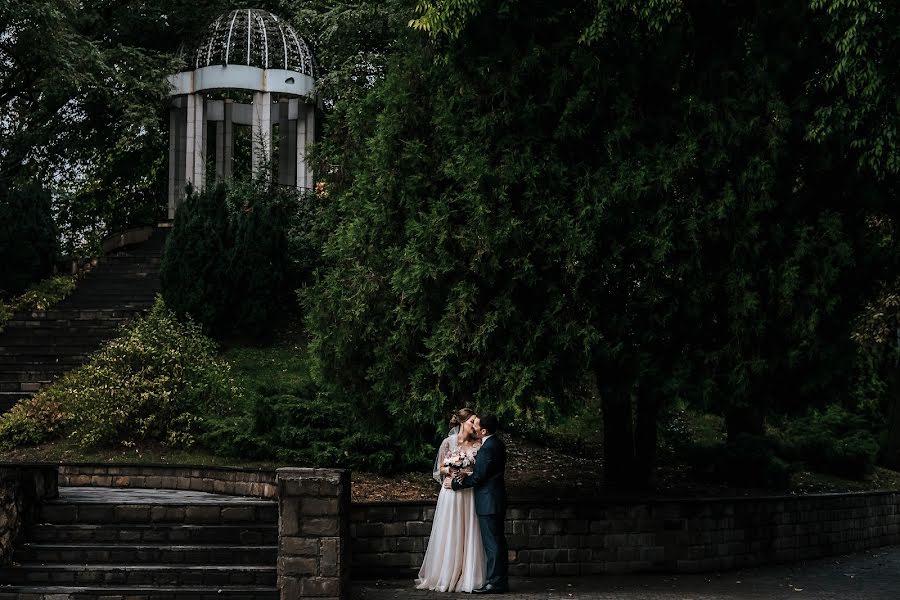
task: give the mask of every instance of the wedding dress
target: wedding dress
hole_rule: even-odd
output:
[[[485,574],[485,556],[474,501],[474,493],[472,488],[456,491],[442,486],[438,497],[431,533],[425,556],[416,581],[416,588],[448,592],[469,592],[483,585]],[[435,464],[434,477],[439,483],[444,482],[439,470],[447,457],[459,451],[457,433],[454,429],[441,445]],[[477,447],[464,453],[474,465]]]

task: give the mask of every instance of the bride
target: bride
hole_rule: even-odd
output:
[[[484,585],[485,558],[477,516],[475,512],[473,492],[472,488],[453,491],[450,484],[452,477],[461,471],[471,474],[480,444],[474,433],[475,412],[465,407],[455,413],[449,422],[452,428],[449,435],[442,443],[435,462],[434,477],[442,485],[438,498],[428,547],[416,581],[416,588],[448,592],[469,592]],[[459,463],[463,457],[471,464],[461,467],[447,466],[447,462]]]

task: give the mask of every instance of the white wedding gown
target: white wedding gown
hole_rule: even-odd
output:
[[[469,592],[484,585],[485,571],[485,558],[477,516],[475,511],[473,489],[469,488],[457,492],[442,486],[438,497],[433,524],[425,556],[416,581],[416,588],[446,592]],[[438,454],[435,470],[435,479],[441,482],[439,468],[447,456],[458,449],[456,433],[452,433],[442,444]],[[476,459],[477,448],[472,452],[466,452],[471,461]]]

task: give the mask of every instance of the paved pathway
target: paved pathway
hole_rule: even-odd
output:
[[[661,575],[519,579],[511,580],[512,592],[501,596],[487,596],[509,600],[783,600],[900,600],[900,545],[857,554],[788,565],[702,575]],[[353,600],[384,600],[401,598],[410,600],[472,598],[470,594],[444,594],[414,590],[411,581],[356,582],[353,594]]]
[[[66,487],[60,486],[58,499],[46,501],[51,504],[58,503],[74,503],[133,504],[222,504],[238,503],[242,505],[251,504],[270,505],[276,501],[261,498],[224,495],[197,491],[181,490],[97,487]]]

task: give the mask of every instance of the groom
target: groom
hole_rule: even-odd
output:
[[[508,591],[508,553],[504,530],[506,503],[506,494],[504,478],[506,459],[506,449],[504,444],[495,434],[498,427],[498,420],[492,415],[485,415],[474,419],[475,434],[481,439],[482,444],[476,456],[474,472],[467,476],[459,475],[452,481],[452,489],[458,490],[470,487],[474,488],[474,501],[486,557],[486,580],[483,587],[473,590],[474,593],[502,593]]]

